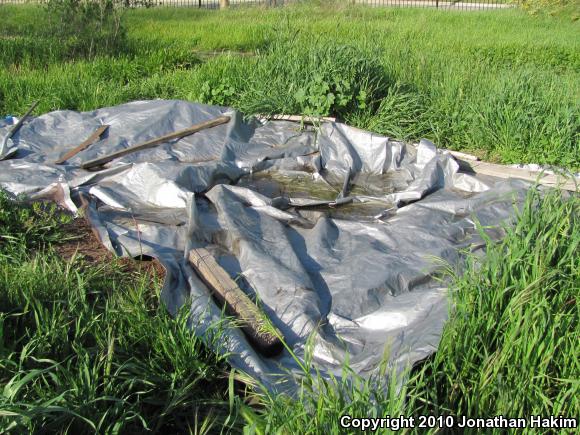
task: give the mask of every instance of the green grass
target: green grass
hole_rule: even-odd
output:
[[[66,263],[56,255],[51,246],[64,239],[61,224],[71,218],[52,209],[13,203],[0,191],[0,431],[16,433],[44,432],[89,433],[141,433],[145,430],[179,432],[209,429],[214,422],[224,423],[229,409],[225,405],[228,373],[224,358],[210,352],[200,338],[192,334],[187,309],[174,319],[159,302],[160,283],[154,273],[124,273],[119,264],[88,264],[79,256]]]
[[[3,7],[3,27],[0,32],[0,113],[21,113],[32,100],[41,99],[40,112],[57,109],[87,110],[137,99],[172,98],[231,105],[249,114],[259,112],[306,113],[337,116],[350,124],[399,138],[409,139],[428,138],[441,146],[470,151],[490,159],[507,163],[532,162],[557,165],[577,170],[580,166],[580,24],[562,17],[533,17],[516,10],[465,13],[429,10],[350,7],[336,1],[330,7],[302,5],[280,8],[244,8],[220,12],[189,9],[134,10],[127,13],[127,37],[121,53],[82,58],[65,43],[62,47],[48,38],[38,39],[43,16],[36,8]]]
[[[497,245],[487,240],[487,255],[483,261],[473,257],[468,263],[467,272],[456,278],[452,287],[452,297],[456,308],[445,330],[438,351],[414,380],[411,404],[423,413],[488,416],[577,415],[580,408],[580,362],[577,350],[580,337],[578,296],[580,292],[580,200],[578,196],[568,197],[552,190],[543,197],[536,192],[531,192],[523,209],[518,213],[516,226],[507,229],[505,239]]]

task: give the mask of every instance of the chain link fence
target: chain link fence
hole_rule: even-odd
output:
[[[496,9],[510,7],[511,5],[509,0],[349,0],[353,4],[366,5],[374,7],[410,7],[465,10],[477,10]],[[211,9],[218,9],[226,7],[234,7],[258,5],[267,6],[281,6],[287,3],[291,3],[293,0],[145,0],[138,3],[138,7],[181,7]],[[5,4],[36,4],[41,2],[38,0],[0,0],[0,5]]]

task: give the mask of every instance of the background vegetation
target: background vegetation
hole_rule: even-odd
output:
[[[580,25],[565,17],[533,17],[519,10],[475,12],[353,7],[335,3],[333,8],[303,5],[280,8],[239,8],[221,12],[190,9],[144,9],[127,11],[125,28],[112,50],[100,39],[62,43],[62,37],[46,37],[44,11],[36,8],[2,6],[3,24],[0,33],[0,113],[21,113],[33,99],[41,99],[40,112],[58,109],[90,110],[136,99],[174,98],[235,106],[246,113],[266,112],[334,115],[351,124],[398,138],[411,139],[426,137],[441,146],[471,151],[484,157],[508,163],[535,162],[580,169]]]
[[[37,38],[50,39],[60,45],[63,52],[67,52],[71,58],[82,56],[90,57],[98,53],[111,54],[119,53],[122,49],[126,34],[122,19],[122,14],[124,9],[123,0],[44,0],[46,22],[43,27],[37,31]]]
[[[524,10],[533,15],[545,14],[565,16],[575,21],[580,18],[580,3],[576,0],[514,0],[513,2]]]
[[[371,381],[351,376],[352,382],[307,378],[298,398],[244,390],[237,375],[188,328],[186,312],[173,320],[158,300],[160,284],[154,274],[138,270],[128,274],[117,264],[87,265],[80,256],[67,262],[56,256],[55,247],[65,239],[62,226],[71,219],[50,207],[14,202],[0,193],[0,431],[25,432],[38,431],[129,433],[148,431],[194,433],[219,430],[253,433],[337,433],[340,414],[372,416],[421,414],[482,416],[577,415],[580,367],[577,353],[580,279],[580,197],[555,191],[543,194],[533,191],[501,244],[488,243],[486,259],[470,258],[465,274],[453,277],[450,293],[455,306],[436,355],[414,370],[403,388],[386,371]],[[334,9],[304,5],[273,10],[241,9],[222,12],[175,9],[130,10],[113,44],[105,38],[46,35],[46,9],[0,6],[0,113],[22,113],[33,99],[41,99],[40,112],[57,109],[87,110],[140,98],[177,98],[236,106],[247,113],[275,112],[335,115],[352,124],[401,138],[427,137],[444,146],[465,149],[506,162],[539,162],[579,168],[580,41],[577,24],[565,17],[532,17],[514,10],[460,13],[417,10],[354,8],[337,4]]]

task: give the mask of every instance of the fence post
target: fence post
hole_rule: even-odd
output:
[[[220,9],[224,9],[229,7],[229,0],[219,0]]]

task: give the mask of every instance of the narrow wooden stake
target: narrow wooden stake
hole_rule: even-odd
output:
[[[0,160],[2,160],[13,154],[16,150],[14,147],[8,154],[8,140],[20,129],[24,122],[30,115],[39,103],[37,99],[30,107],[24,115],[18,120],[16,124],[12,126],[7,135],[5,135],[0,145]]]
[[[86,162],[80,166],[84,169],[89,169],[103,165],[115,159],[135,152],[154,147],[160,144],[168,142],[175,139],[180,139],[205,129],[224,124],[230,121],[230,116],[220,116],[211,120],[200,123],[186,129],[171,133],[131,147],[110,154],[87,162]]]
[[[106,132],[110,125],[102,125],[96,130],[84,141],[78,146],[71,150],[65,154],[58,160],[53,163],[57,164],[61,164],[65,162],[87,148],[92,144],[100,139],[102,135]]]
[[[239,319],[243,331],[254,345],[264,354],[270,356],[278,354],[282,350],[281,333],[274,326],[269,323],[264,314],[259,309],[231,278],[229,274],[219,265],[211,254],[205,248],[197,248],[189,251],[189,262],[220,303],[224,305],[229,313]]]

